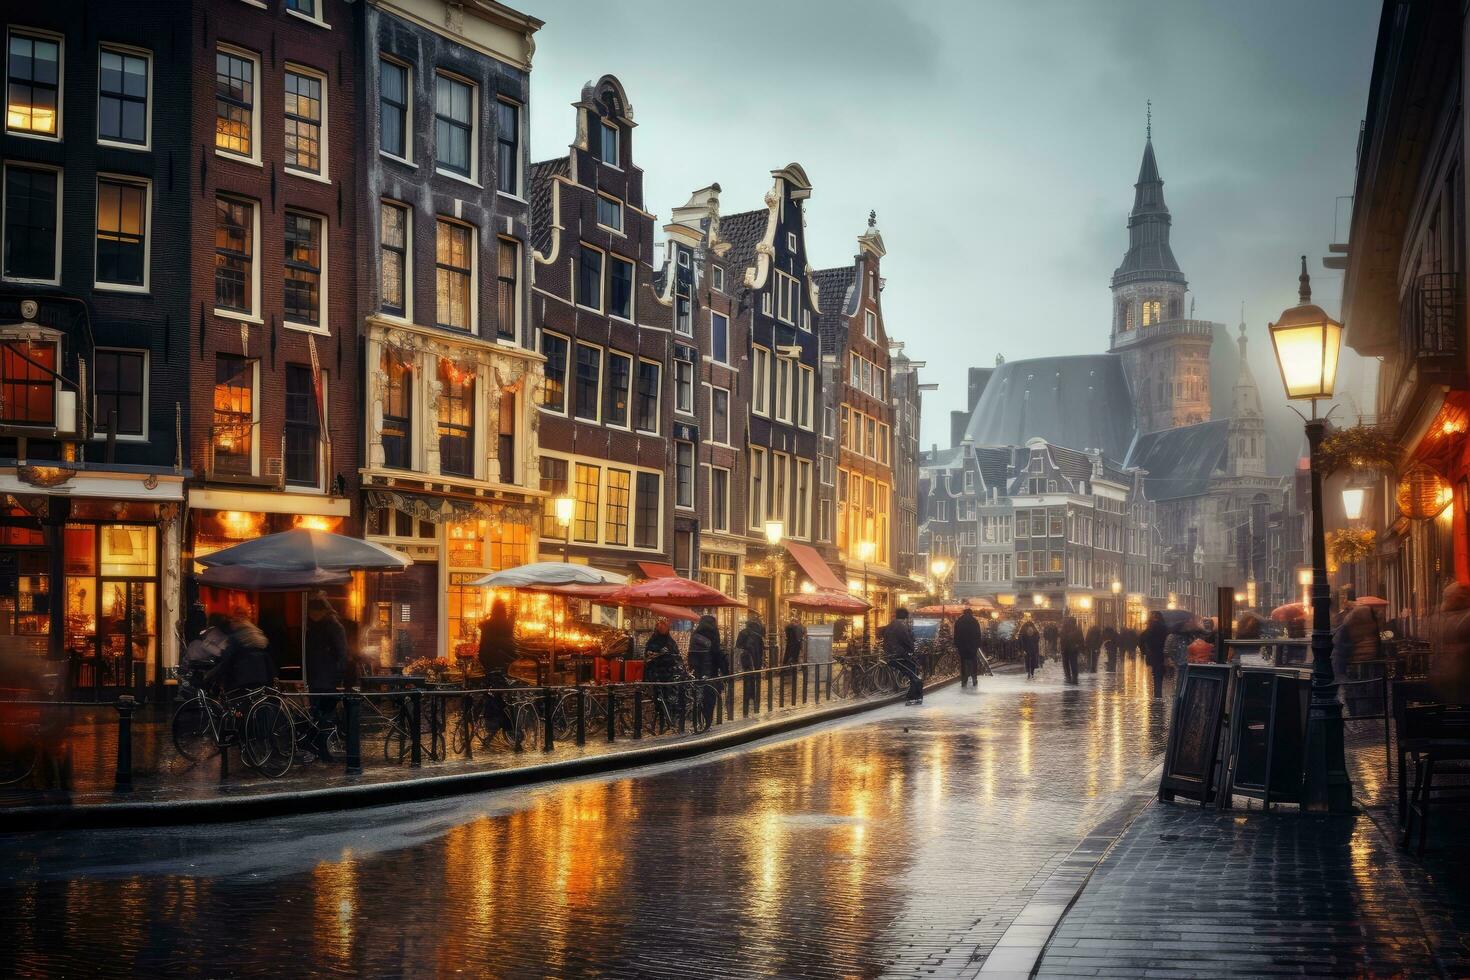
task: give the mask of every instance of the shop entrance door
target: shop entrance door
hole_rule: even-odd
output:
[[[95,666],[90,677],[98,694],[131,691],[143,698],[157,668],[153,655],[158,648],[153,581],[102,578],[100,582],[98,600],[99,604]]]

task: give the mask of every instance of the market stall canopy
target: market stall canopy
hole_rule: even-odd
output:
[[[199,584],[217,588],[256,592],[287,592],[306,591],[324,587],[344,584],[351,581],[350,573],[322,569],[294,570],[283,571],[239,565],[208,567],[196,577]]]
[[[698,621],[699,615],[686,608],[662,604],[650,604],[643,607],[663,618],[674,620]]]
[[[655,578],[676,577],[678,572],[670,564],[650,561],[637,561],[636,565],[645,577],[651,579]]]
[[[374,571],[401,571],[412,563],[407,556],[389,548],[360,539],[324,531],[298,528],[264,536],[197,558],[199,563],[209,568],[225,566],[280,573],[318,570],[327,572]]]
[[[1306,619],[1308,612],[1303,602],[1294,602],[1281,605],[1272,610],[1269,617],[1275,622],[1286,622],[1297,619]]]
[[[616,591],[609,598],[618,603],[629,605],[644,605],[651,603],[691,607],[734,606],[745,606],[743,602],[729,597],[715,589],[695,581],[679,577],[660,577],[630,585]]]
[[[846,593],[846,586],[829,567],[818,552],[809,545],[791,541],[784,541],[785,548],[818,590],[842,593]]]
[[[621,585],[626,582],[626,576],[585,565],[562,562],[536,562],[488,574],[469,583],[475,586],[518,589],[535,589],[548,586],[585,585],[593,586],[606,585]]]
[[[968,607],[962,604],[953,603],[933,604],[920,607],[914,611],[917,615],[936,616],[957,616],[963,613]]]
[[[535,591],[547,594],[588,601],[594,604],[621,607],[646,609],[665,618],[695,620],[698,616],[690,612],[686,608],[649,601],[623,601],[614,597],[622,587],[614,584],[598,585],[570,584],[568,585],[536,587]]]
[[[813,611],[849,615],[859,615],[871,609],[871,603],[845,592],[826,589],[818,589],[812,593],[802,592],[788,595],[782,598],[791,606]]]

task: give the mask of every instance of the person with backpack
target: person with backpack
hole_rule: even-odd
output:
[[[738,666],[741,672],[756,672],[762,670],[765,664],[765,633],[763,625],[758,616],[751,613],[735,642]],[[748,711],[753,703],[758,711],[762,676],[757,673],[743,678],[742,689],[743,693],[742,704],[743,710]]]

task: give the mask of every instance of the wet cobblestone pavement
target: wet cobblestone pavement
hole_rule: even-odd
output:
[[[1119,676],[1084,675],[1081,688],[1064,689],[1054,664],[1038,683],[1015,674],[983,679],[980,694],[949,688],[918,709],[893,707],[695,762],[647,768],[618,776],[376,809],[245,824],[141,831],[76,831],[0,839],[0,975],[341,975],[931,977],[970,975],[1047,876],[1155,764],[1164,739],[1163,703],[1149,699],[1144,671],[1132,663]]]

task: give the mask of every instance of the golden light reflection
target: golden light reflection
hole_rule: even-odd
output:
[[[346,963],[351,960],[355,942],[355,913],[357,898],[357,871],[355,861],[350,850],[344,850],[340,860],[333,862],[320,862],[312,871],[314,913],[313,918],[313,936],[315,947],[339,962]]]

